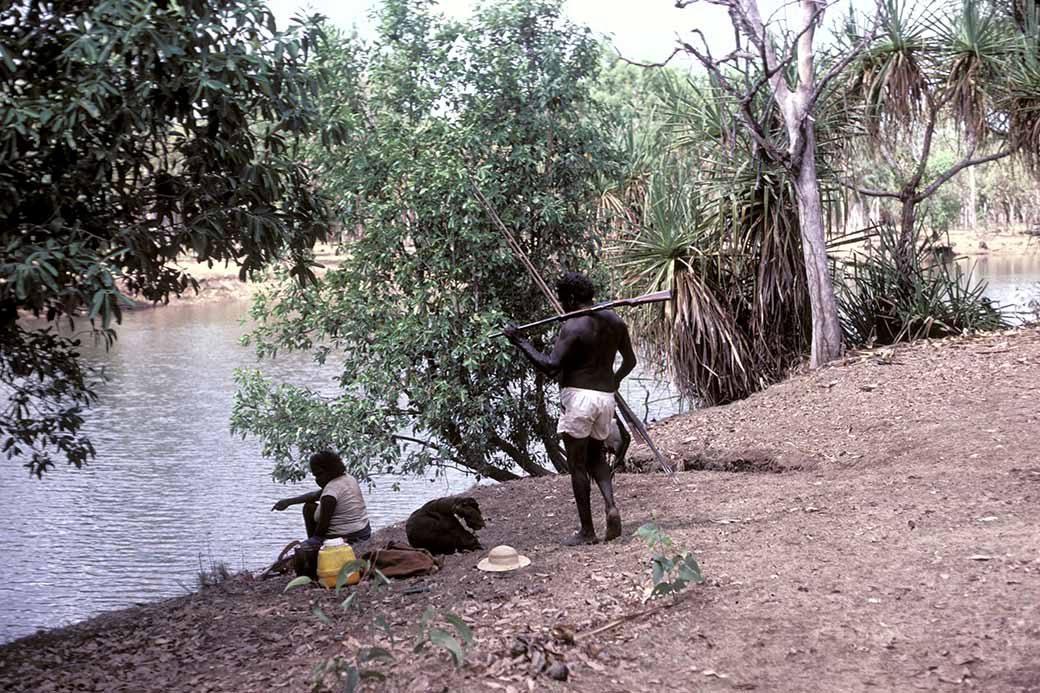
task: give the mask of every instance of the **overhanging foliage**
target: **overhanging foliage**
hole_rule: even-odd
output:
[[[62,457],[79,466],[94,453],[88,441],[78,434],[83,408],[94,396],[72,339],[52,331],[45,338],[29,332],[16,321],[22,313],[69,325],[85,316],[97,338],[113,339],[129,294],[162,302],[197,285],[176,261],[185,252],[202,262],[237,263],[243,277],[276,260],[287,259],[296,278],[310,279],[310,248],[327,232],[327,208],[295,154],[298,137],[315,131],[317,111],[312,100],[320,79],[305,63],[321,36],[310,22],[281,33],[260,0],[169,2],[165,0],[91,3],[29,0],[5,4],[0,13],[0,101],[3,105],[0,152],[0,313],[1,377],[9,391],[31,394],[24,405],[16,395],[0,415],[0,436],[9,455],[18,456],[37,475]],[[325,122],[327,138],[342,134],[334,120]]]

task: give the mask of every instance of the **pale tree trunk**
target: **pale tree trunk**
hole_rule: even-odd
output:
[[[806,150],[795,183],[803,254],[810,300],[812,324],[811,367],[816,367],[841,357],[843,350],[843,340],[839,322],[833,284],[827,257],[822,208],[815,159],[810,153],[815,151],[815,139],[811,121],[805,123]]]
[[[853,198],[849,206],[849,211],[845,218],[844,232],[847,234],[865,228],[867,225],[868,212],[865,204],[858,196]]]
[[[977,226],[977,185],[975,167],[968,168],[969,181],[969,195],[967,215],[967,226],[974,230]]]
[[[815,0],[801,0],[802,30],[798,43],[798,84],[792,92],[778,79],[776,85],[788,135],[790,160],[794,168],[796,194],[799,212],[799,224],[812,321],[811,367],[815,368],[841,357],[845,351],[831,275],[826,252],[826,237],[815,157],[816,153],[814,127],[811,114],[814,79],[814,30],[820,19],[821,4]]]
[[[738,45],[738,51],[720,60],[713,59],[702,32],[697,32],[705,43],[704,51],[684,41],[681,49],[693,55],[712,73],[719,85],[737,99],[740,105],[737,116],[763,155],[782,164],[795,181],[800,229],[812,320],[811,367],[818,367],[841,356],[844,349],[832,279],[827,259],[825,226],[815,160],[816,152],[812,116],[816,103],[827,87],[875,37],[883,2],[876,0],[877,13],[872,28],[851,48],[835,59],[819,80],[814,73],[814,34],[821,21],[826,5],[825,0],[798,0],[801,16],[796,48],[786,45],[783,60],[776,55],[783,42],[775,40],[765,28],[756,0],[707,0],[713,4],[727,6],[735,32],[748,40],[746,51]],[[780,109],[787,135],[786,150],[758,120],[749,105],[757,91],[767,85]],[[742,93],[734,81],[719,67],[738,54],[762,66],[762,78]],[[785,81],[785,71],[792,58],[797,60],[797,86],[792,90]],[[677,8],[695,4],[699,0],[674,0]]]

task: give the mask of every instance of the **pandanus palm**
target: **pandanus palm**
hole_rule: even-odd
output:
[[[1040,174],[1040,24],[1037,6],[1033,0],[1017,0],[1014,4],[1016,23],[1021,30],[1020,39],[1007,73],[1007,89],[1003,103],[1006,109],[1009,145],[1016,151],[1034,174]]]
[[[677,294],[673,309],[656,305],[636,322],[645,348],[669,364],[675,382],[683,393],[710,405],[739,399],[780,376],[786,368],[803,357],[810,340],[809,308],[794,194],[789,179],[779,167],[761,163],[749,139],[733,124],[733,102],[712,84],[690,85],[673,84],[667,128],[674,148],[658,159],[649,177],[638,232],[618,247],[618,266],[625,281],[640,291],[671,287]],[[773,105],[764,99],[755,106],[779,127]]]
[[[899,203],[900,255],[906,280],[902,289],[909,292],[917,224],[917,207],[960,170],[1010,155],[1011,149],[1003,145],[1007,118],[1002,105],[1011,59],[1016,51],[1017,36],[1010,21],[992,3],[973,0],[933,5],[905,0],[886,0],[885,30],[850,69],[844,98],[863,115],[869,142],[873,144],[880,164],[892,169],[897,181],[891,189],[878,190],[860,187],[860,193]],[[928,170],[929,158],[942,133],[948,131],[957,137],[964,155],[943,171]],[[909,161],[900,154],[912,151]]]

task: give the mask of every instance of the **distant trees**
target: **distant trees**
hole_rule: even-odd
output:
[[[241,372],[233,419],[234,430],[259,436],[280,480],[303,477],[300,452],[330,445],[341,452],[355,475],[452,467],[500,480],[567,469],[555,428],[554,383],[528,369],[504,340],[488,338],[508,321],[524,322],[552,311],[474,197],[469,174],[549,282],[563,269],[590,269],[599,241],[595,182],[615,164],[600,110],[589,95],[601,52],[590,32],[563,19],[558,1],[487,2],[465,23],[443,20],[428,2],[389,0],[382,5],[376,39],[370,46],[346,39],[318,58],[335,73],[323,102],[338,105],[351,127],[343,145],[311,152],[322,184],[337,200],[343,227],[342,262],[310,286],[286,283],[261,294],[252,313],[262,322],[252,335],[260,355],[287,349],[312,349],[317,359],[343,359],[342,375],[335,393],[270,382],[254,371]]]
[[[196,285],[175,263],[185,252],[202,262],[236,263],[244,276],[276,260],[287,260],[299,281],[312,278],[310,248],[328,232],[328,210],[306,168],[294,156],[299,137],[319,130],[313,98],[320,79],[305,63],[321,37],[313,23],[298,24],[287,32],[276,29],[272,16],[260,0],[213,0],[89,3],[64,0],[5,3],[0,11],[0,96],[3,118],[0,146],[0,378],[8,402],[0,413],[0,446],[38,476],[62,457],[78,467],[95,454],[92,445],[80,432],[83,410],[94,398],[93,380],[78,356],[79,340],[56,328],[86,320],[95,338],[112,340],[128,295],[161,302]],[[28,329],[17,321],[25,313],[44,319],[44,329]],[[339,135],[335,121],[321,123],[327,138]]]
[[[1017,164],[1034,167],[1040,147],[1036,129],[1040,87],[1040,40],[1035,2],[964,2],[938,6],[895,0],[888,0],[883,29],[869,51],[853,65],[845,94],[849,108],[857,113],[868,136],[865,146],[855,150],[856,159],[850,163],[859,195],[895,205],[903,255],[913,255],[912,238],[921,220],[918,208],[925,203],[937,230],[962,221],[949,218],[954,209],[966,208],[963,223],[974,225],[978,208],[992,210],[991,222],[1023,223],[1022,206],[1035,206],[1035,184]],[[1002,160],[976,175],[970,168]],[[960,186],[959,192],[942,194],[943,187]],[[954,179],[962,171],[969,171],[968,180]]]

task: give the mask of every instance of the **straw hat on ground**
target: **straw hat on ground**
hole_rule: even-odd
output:
[[[487,557],[478,562],[477,566],[481,571],[497,572],[501,572],[513,570],[527,566],[531,563],[529,558],[519,554],[515,548],[507,545],[500,545],[492,548]]]

